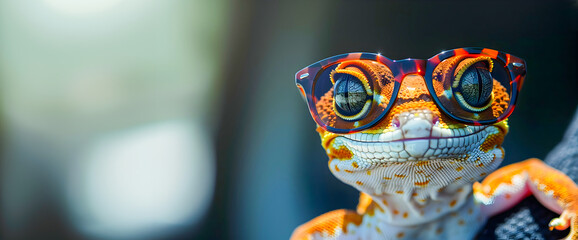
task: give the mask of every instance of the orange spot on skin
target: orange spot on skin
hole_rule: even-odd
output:
[[[405,178],[406,176],[407,175],[399,174],[394,174],[395,177],[401,178]]]
[[[509,194],[505,194],[505,198],[508,199],[512,198],[511,197],[511,195]]]
[[[376,204],[370,196],[364,193],[360,193],[359,203],[357,207],[357,213],[361,215],[364,214],[371,216],[375,214],[376,209],[381,212],[385,212],[384,211],[378,204]]]
[[[461,175],[460,177],[455,178],[455,181],[462,179]]]
[[[356,184],[361,185],[362,185],[364,184],[360,181],[356,181]]]
[[[386,206],[388,206],[388,202],[384,199],[383,198],[382,203]]]
[[[460,166],[456,168],[456,172],[457,170],[458,172],[463,170],[463,168],[464,167]]]
[[[366,175],[371,175],[371,171],[368,170],[366,173],[368,174]]]
[[[396,191],[397,194],[403,194],[405,192],[403,191]]]
[[[476,163],[478,164],[475,166],[479,167],[483,167],[484,165],[482,161],[481,163],[480,157],[478,157]]]
[[[430,163],[427,161],[420,161],[416,163],[415,166],[422,166],[427,165]]]
[[[457,202],[455,199],[453,200],[449,203],[450,208],[451,207],[454,207]]]
[[[335,171],[339,172],[340,170],[336,164],[335,167],[334,165]]]
[[[343,170],[348,173],[353,173],[353,171],[349,170],[345,169],[347,170]]]
[[[347,233],[348,231],[347,227],[349,224],[353,224],[357,226],[361,225],[363,219],[362,216],[352,211],[344,210],[342,209],[329,212],[317,217],[306,223],[298,227],[294,232],[291,239],[307,239],[307,237],[316,233],[320,233],[324,232],[331,236],[335,236],[337,230],[341,229],[342,233]]]
[[[443,169],[445,167],[441,166],[436,169],[438,171]]]
[[[395,209],[393,211],[394,216],[395,215],[399,214],[399,211]]]
[[[408,213],[406,212],[403,213],[403,218],[407,218],[408,217]]]
[[[368,195],[362,192],[361,193],[359,198],[359,202],[357,208],[357,212],[358,214],[362,214],[366,212],[366,210],[371,203],[373,202],[372,198]]]
[[[483,177],[484,176],[488,174],[486,173],[482,173],[479,175]]]
[[[459,225],[464,225],[465,223],[466,222],[462,219],[461,218],[458,222]]]
[[[381,234],[382,232],[382,230],[378,227],[376,226],[375,228],[377,233]]]
[[[333,158],[341,160],[347,160],[352,159],[353,155],[353,153],[345,146],[341,146],[337,149],[333,148],[329,148],[330,152],[329,150],[328,156],[331,158]]]
[[[402,232],[398,233],[396,236],[397,238],[401,238],[404,237],[405,234]]]
[[[456,191],[458,192],[462,192],[464,190],[461,188]]]
[[[425,180],[427,181],[419,182],[414,182],[414,184],[415,186],[424,187],[428,185],[430,181],[431,180]]]
[[[412,196],[415,197],[419,195],[417,193],[413,193]]]
[[[359,166],[357,162],[352,162],[352,167],[356,168],[360,167]]]

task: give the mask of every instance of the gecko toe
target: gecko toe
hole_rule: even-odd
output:
[[[555,228],[557,230],[565,230],[568,226],[569,225],[568,222],[560,218],[555,218],[550,221],[549,226],[550,231],[551,231]]]

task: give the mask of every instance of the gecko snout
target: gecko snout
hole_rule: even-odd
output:
[[[429,137],[433,126],[439,122],[439,117],[430,110],[428,109],[417,109],[409,111],[396,115],[392,121],[392,125],[397,128],[401,130],[403,135],[407,139],[416,138],[420,138]]]

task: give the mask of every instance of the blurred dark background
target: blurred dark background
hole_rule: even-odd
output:
[[[327,157],[320,145],[313,121],[295,86],[293,77],[296,71],[323,58],[349,52],[379,52],[392,59],[428,58],[444,50],[462,47],[486,47],[510,53],[527,60],[528,74],[515,111],[509,120],[510,132],[505,141],[506,164],[532,157],[544,158],[560,140],[577,107],[578,1],[388,1],[314,0],[271,1],[259,0],[233,1],[163,1],[107,0],[90,8],[80,7],[71,0],[1,0],[0,36],[2,91],[3,143],[0,238],[5,239],[287,239],[295,227],[322,213],[341,208],[355,209],[359,192],[335,179],[327,169]]]

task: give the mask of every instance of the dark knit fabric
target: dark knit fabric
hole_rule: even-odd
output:
[[[554,150],[550,152],[548,156],[546,157],[545,162],[563,172],[571,178],[577,183],[578,177],[578,110],[574,116],[573,120],[565,134],[564,138],[561,143],[556,146]]]
[[[534,197],[529,197],[510,210],[493,217],[489,220],[484,228],[478,235],[477,239],[543,239],[547,240],[554,239],[560,239],[564,237],[568,234],[569,230],[561,231],[548,231],[548,222],[559,215],[543,207]],[[563,139],[549,154],[544,161],[551,166],[565,173],[576,182],[578,182],[578,112],[576,112],[572,122],[567,130]]]

